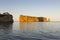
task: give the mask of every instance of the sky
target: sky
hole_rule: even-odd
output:
[[[8,12],[13,15],[15,21],[18,21],[19,19],[19,15],[23,14],[24,15],[35,16],[39,16],[40,17],[41,16],[46,17],[51,19],[51,21],[60,21],[60,0],[0,0],[0,13]]]

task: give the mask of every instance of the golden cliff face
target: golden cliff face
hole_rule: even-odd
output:
[[[50,19],[46,20],[48,19],[44,17],[38,17],[28,16],[20,15],[19,20],[21,22],[45,22],[50,21]]]

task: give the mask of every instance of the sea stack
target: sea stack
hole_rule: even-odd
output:
[[[20,15],[19,17],[19,21],[22,22],[50,22],[50,19],[49,19],[45,17],[38,17],[32,16]]]
[[[0,14],[0,23],[6,22],[11,23],[13,23],[13,17],[10,13],[6,12],[2,13],[4,14]]]

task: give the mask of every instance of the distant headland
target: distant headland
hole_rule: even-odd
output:
[[[7,22],[13,23],[13,17],[10,13],[6,12],[5,11],[2,15],[0,12],[0,23]]]

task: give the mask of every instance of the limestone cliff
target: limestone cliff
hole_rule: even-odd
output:
[[[19,20],[21,22],[50,22],[50,18],[48,21],[48,18],[44,17],[38,17],[32,16],[20,15]]]

